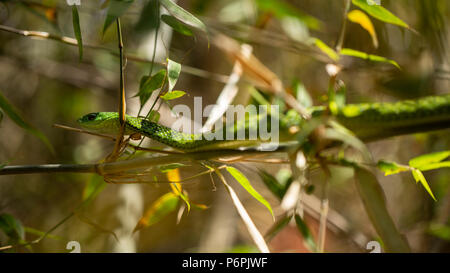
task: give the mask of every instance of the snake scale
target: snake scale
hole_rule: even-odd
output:
[[[441,129],[450,128],[450,94],[426,97],[415,100],[408,100],[391,103],[371,103],[349,104],[341,108],[334,116],[338,122],[354,132],[356,136],[364,141],[370,141],[393,136]],[[187,151],[212,150],[226,148],[236,148],[243,145],[256,144],[258,140],[254,141],[248,140],[224,140],[216,139],[208,140],[208,136],[211,132],[204,134],[193,134],[183,133],[140,117],[133,117],[126,115],[125,135],[131,135],[137,133],[177,149]],[[78,120],[81,127],[91,132],[117,135],[120,128],[119,116],[117,112],[99,112],[87,114]],[[285,134],[291,126],[300,126],[304,121],[295,111],[291,110],[279,119],[279,132]],[[322,106],[307,108],[313,117],[329,115],[327,108]],[[248,134],[250,122],[239,122],[223,131],[239,129],[240,125]]]

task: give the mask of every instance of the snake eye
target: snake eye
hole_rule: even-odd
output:
[[[92,114],[88,114],[87,117],[88,120],[91,121],[95,119],[96,119],[96,118],[98,114],[99,113],[90,113]]]

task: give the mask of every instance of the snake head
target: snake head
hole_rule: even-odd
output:
[[[113,134],[117,133],[119,127],[118,114],[114,112],[97,112],[93,113],[90,113],[81,117],[77,121],[81,127],[89,131],[98,133]]]

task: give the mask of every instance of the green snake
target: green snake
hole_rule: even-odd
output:
[[[341,108],[333,116],[338,122],[348,128],[359,138],[364,141],[370,141],[393,136],[441,129],[450,128],[450,94],[445,95],[425,97],[417,100],[409,100],[392,103],[373,103],[349,104]],[[262,143],[258,139],[252,140],[231,140],[211,139],[207,137],[211,132],[204,134],[190,134],[180,132],[140,117],[134,117],[126,115],[125,129],[124,134],[129,135],[137,134],[145,136],[179,150],[192,151],[211,150],[229,148],[237,148]],[[114,135],[118,134],[120,129],[119,114],[115,112],[99,112],[87,114],[77,121],[83,128],[91,132]],[[279,130],[283,135],[280,140],[295,140],[294,135],[287,133],[289,128],[296,126],[300,128],[304,121],[295,111],[291,110],[279,118]],[[323,106],[307,108],[312,117],[329,116],[328,108]],[[247,136],[250,122],[239,122],[222,131],[236,130],[240,126],[245,128]]]

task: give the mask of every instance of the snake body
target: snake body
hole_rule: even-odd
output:
[[[352,131],[356,136],[365,141],[369,141],[399,135],[441,129],[450,128],[450,94],[446,95],[426,97],[416,100],[409,100],[392,103],[375,103],[349,104],[343,107],[334,115],[337,121]],[[211,139],[213,132],[202,134],[191,134],[180,132],[140,117],[133,117],[126,115],[125,135],[139,134],[180,150],[191,151],[231,148],[252,145],[260,142],[258,138],[251,140],[224,140],[226,132],[234,134],[237,129],[244,129],[247,137],[251,128],[251,122],[239,121],[234,125],[228,127],[223,130],[224,137]],[[81,126],[89,131],[106,134],[117,135],[120,129],[119,114],[115,112],[99,112],[88,114],[82,117],[78,121]],[[279,129],[285,136],[289,128],[293,126],[300,126],[304,122],[296,112],[292,110],[279,119]],[[327,107],[318,107],[307,108],[313,117],[328,115]]]

